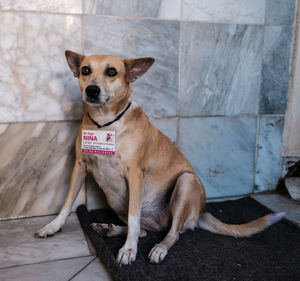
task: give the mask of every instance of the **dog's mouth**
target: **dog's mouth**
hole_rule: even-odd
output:
[[[106,98],[106,99],[103,103],[100,99],[99,101],[99,98],[92,98],[87,96],[85,100],[85,102],[90,103],[88,104],[99,105],[103,105],[110,101],[110,97]]]

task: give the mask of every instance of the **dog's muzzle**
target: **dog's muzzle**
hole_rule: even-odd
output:
[[[86,87],[85,91],[87,96],[88,97],[92,99],[94,99],[98,98],[101,92],[100,88],[96,85],[88,85],[90,86]]]

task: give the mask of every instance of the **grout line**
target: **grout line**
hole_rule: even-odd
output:
[[[167,18],[161,18],[149,17],[129,16],[110,15],[106,14],[91,14],[85,13],[82,15],[86,16],[101,17],[106,17],[122,19],[122,18],[127,19],[141,20],[160,21],[174,21],[191,22],[207,24],[216,24],[235,25],[240,25],[259,26],[273,26],[290,27],[291,25],[270,24],[258,23],[251,23],[231,22],[214,22],[203,20],[198,20],[182,19],[182,17],[179,18],[181,19]],[[181,13],[182,15],[182,10]]]
[[[182,33],[183,27],[182,20],[183,4],[183,0],[181,0],[180,22],[179,39],[179,46],[178,65],[178,83],[177,102],[177,117],[178,115],[177,122],[177,129],[176,142],[176,146],[179,147],[179,142],[180,132],[179,128],[180,118],[180,103],[181,85],[181,62],[182,50],[181,46],[182,42]]]
[[[59,12],[47,11],[39,10],[41,11],[33,10],[17,10],[11,9],[3,10],[5,9],[0,9],[0,13],[16,13],[33,14],[50,15],[56,15],[77,16],[81,16],[82,14],[82,12],[75,13],[69,12]]]
[[[169,18],[160,18],[148,17],[128,16],[106,15],[104,14],[94,14],[84,13],[83,11],[78,13],[66,12],[59,12],[47,11],[39,10],[41,11],[31,10],[17,10],[11,9],[3,10],[5,9],[0,9],[0,13],[23,13],[27,14],[29,13],[34,14],[51,15],[82,16],[107,17],[123,19],[149,20],[152,21],[181,21],[181,19]],[[288,27],[292,27],[292,25],[269,24],[261,23],[252,23],[230,22],[213,22],[204,20],[200,20],[182,19],[183,22],[191,22],[207,24],[214,24],[235,25],[239,25],[260,26],[273,26]]]
[[[97,256],[96,251],[94,248],[94,247],[92,243],[86,233],[83,231],[84,236],[89,250],[91,255],[96,256]]]
[[[180,21],[180,19],[164,18],[145,17],[133,16],[123,16],[115,15],[99,14],[95,14],[83,13],[84,16],[95,17],[104,17],[120,19],[125,19],[142,20],[159,21]]]
[[[180,114],[176,114],[178,115],[170,116],[164,116],[150,115],[146,115],[151,119],[164,119],[185,118],[200,118],[217,117],[230,118],[249,117],[253,117],[251,118],[258,117],[285,117],[285,115],[283,114],[247,114],[227,115],[202,115],[184,116],[180,116]],[[53,123],[74,122],[80,122],[83,120],[81,119],[68,119],[64,120],[47,120],[27,121],[11,121],[3,122],[5,121],[0,121],[0,125],[5,124],[3,125],[10,124],[18,124],[22,123],[22,124],[26,123],[30,124],[43,123]]]
[[[84,15],[85,10],[84,7],[85,9],[84,1],[86,0],[81,0],[81,3],[82,15]]]
[[[96,260],[96,257],[87,264],[79,271],[68,280],[69,281],[70,281],[75,277],[86,268],[93,262]]]
[[[51,15],[83,16],[106,17],[114,18],[133,19],[139,20],[162,21],[174,21],[191,22],[207,24],[217,24],[238,25],[261,26],[272,26],[291,27],[292,25],[269,24],[261,23],[255,23],[229,22],[231,21],[225,22],[215,22],[204,20],[189,19],[185,19],[179,18],[181,19],[171,18],[156,18],[154,17],[124,16],[101,14],[96,14],[86,13],[83,11],[77,13],[75,12],[61,12],[47,11],[39,10],[41,11],[33,10],[20,10],[10,9],[4,10],[6,9],[0,9],[0,13],[24,13]],[[84,6],[82,3],[82,8],[83,10]],[[182,15],[182,10],[181,13]]]
[[[5,124],[3,125],[10,124],[15,124],[26,123],[30,124],[41,123],[50,123],[48,122],[55,123],[72,122],[80,122],[83,120],[81,119],[73,119],[75,120],[69,119],[65,119],[67,120],[47,120],[31,121],[11,121],[3,122],[5,121],[0,121],[0,125]]]
[[[25,217],[14,217],[1,219],[0,217],[0,222],[14,220],[19,220],[30,219],[34,218],[47,217],[57,216],[58,214],[59,213],[56,213],[52,214],[38,215]],[[72,214],[76,214],[76,211],[72,211],[69,215],[68,217]]]
[[[245,197],[253,195],[252,191],[251,193],[248,193],[240,195],[231,195],[219,197],[211,197],[206,199],[206,201],[215,200],[219,200],[233,198],[231,199]],[[208,203],[210,203],[209,201]]]
[[[255,191],[256,172],[256,168],[258,156],[259,147],[259,143],[260,125],[260,118],[258,115],[256,122],[256,139],[254,153],[254,163],[253,178],[252,193],[255,193],[256,189]]]
[[[288,148],[290,141],[289,132],[291,131],[293,115],[294,115],[291,109],[294,100],[296,95],[294,94],[295,90],[295,82],[294,84],[295,79],[297,59],[298,55],[299,41],[299,29],[300,23],[299,19],[300,13],[300,1],[298,0],[295,4],[295,8],[293,26],[293,35],[290,53],[289,74],[290,74],[289,81],[287,97],[286,103],[285,114],[284,126],[282,134],[283,139],[282,140],[282,149],[281,153],[282,157],[287,157]]]
[[[260,78],[261,76],[260,87],[259,97],[258,106],[258,113],[260,113],[260,104],[261,106],[263,91],[262,93],[264,80],[263,78],[264,66],[264,55],[265,35],[266,31],[265,33],[266,26],[264,25],[263,32],[262,37],[263,35],[262,42],[262,54],[261,69],[261,73]],[[264,23],[266,22],[266,0],[265,3],[265,8]]]
[[[81,42],[82,54],[84,54],[85,48],[85,25],[84,16],[82,13],[81,18]],[[83,10],[83,4],[84,6],[83,1],[85,0],[82,0],[82,12]]]
[[[251,192],[249,193],[238,195],[231,195],[220,197],[213,197],[207,198],[207,201],[212,200],[218,200],[227,199],[227,200],[231,198],[233,199],[238,198],[236,199],[241,198],[249,196],[264,195],[275,194],[279,194],[274,190],[264,190],[266,191],[261,191],[254,193]],[[210,203],[209,201],[208,203]]]
[[[283,117],[286,115],[282,114],[237,114],[235,115],[202,115],[184,116],[179,116],[177,117],[184,118],[195,118],[218,117],[235,118],[244,117],[255,117],[255,118],[259,116],[260,117]]]
[[[264,17],[264,25],[266,25],[266,18],[267,6],[267,2],[266,0],[264,4],[265,8],[264,6],[265,10],[264,8],[265,11],[264,14],[265,12]]]
[[[49,263],[53,262],[69,260],[77,259],[87,257],[92,257],[92,255],[83,255],[85,256],[80,256],[65,258],[58,259],[45,261],[37,262],[26,264],[22,264],[11,266],[4,267],[0,268],[0,270],[5,269],[14,268],[24,266],[29,266],[39,264]]]

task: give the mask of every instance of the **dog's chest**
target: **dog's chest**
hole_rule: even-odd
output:
[[[127,184],[124,173],[126,165],[120,161],[118,155],[105,155],[85,154],[84,159],[88,172],[91,173],[101,189],[104,191],[107,200],[109,204],[117,213],[121,214],[127,212],[128,200],[128,191]]]

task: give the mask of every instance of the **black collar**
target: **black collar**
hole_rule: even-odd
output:
[[[105,127],[110,125],[119,120],[125,113],[129,108],[131,105],[131,101],[124,110],[113,120],[102,125],[101,125],[91,118],[90,114],[88,113],[90,112],[87,113],[90,120],[99,128]]]

